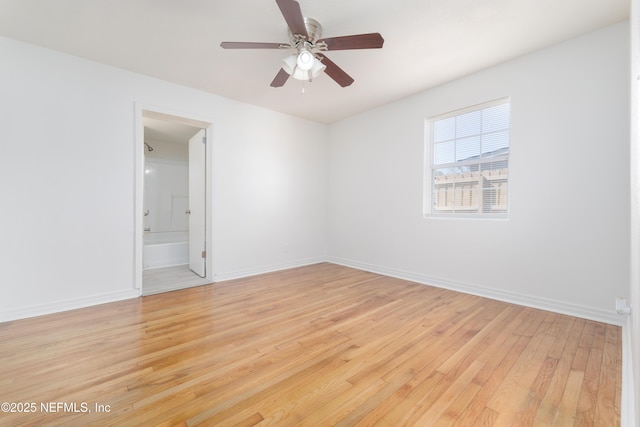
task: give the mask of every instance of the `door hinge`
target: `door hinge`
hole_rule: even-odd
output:
[[[202,143],[206,145],[206,136],[203,136],[202,139]]]
[[[202,258],[206,258],[206,251],[202,251],[201,256]]]

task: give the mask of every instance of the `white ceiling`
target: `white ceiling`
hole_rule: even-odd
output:
[[[280,68],[280,61],[289,51],[267,50],[225,50],[219,47],[221,41],[288,42],[286,25],[275,0],[0,0],[0,35],[28,42],[256,105],[325,123],[330,123],[555,43],[628,18],[630,0],[299,0],[303,14],[321,22],[324,37],[380,32],[386,41],[382,49],[328,52],[328,56],[356,80],[350,87],[342,88],[324,74],[309,84],[290,79],[283,88],[271,88],[270,83]]]

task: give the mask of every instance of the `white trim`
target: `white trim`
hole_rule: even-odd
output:
[[[138,290],[127,290],[112,293],[95,295],[88,297],[76,298],[64,300],[43,304],[30,306],[26,306],[19,308],[0,311],[0,322],[4,322],[67,311],[77,309],[84,308],[101,304],[136,298],[139,296]]]
[[[315,257],[297,260],[285,263],[268,265],[256,268],[252,268],[243,270],[239,270],[221,274],[215,274],[214,277],[215,282],[220,282],[238,279],[262,274],[311,265],[320,263],[327,262],[327,258],[323,256],[321,257]]]
[[[139,295],[142,295],[143,271],[143,248],[144,244],[143,237],[144,230],[143,217],[144,157],[144,132],[143,117],[148,117],[180,123],[205,129],[207,141],[206,158],[206,181],[205,185],[206,191],[206,251],[208,255],[206,259],[206,279],[213,283],[215,264],[213,246],[215,239],[213,223],[215,205],[215,196],[213,192],[213,179],[214,123],[213,118],[200,115],[195,113],[179,111],[160,106],[151,105],[135,101],[134,105],[135,123],[135,139],[134,148],[135,152],[134,181],[134,285]]]
[[[463,283],[392,268],[384,267],[336,257],[329,257],[327,261],[333,263],[388,276],[411,281],[418,283],[501,301],[572,316],[620,326],[624,325],[625,317],[618,315],[614,310],[608,311],[586,306],[571,304],[565,302],[489,288],[473,284]]]
[[[623,421],[622,425],[631,427],[640,425],[640,159],[640,28],[640,0],[631,0],[630,25],[630,59],[631,63],[630,76],[630,182],[630,270],[629,295],[632,313],[626,325],[627,331],[622,338],[628,340],[627,347],[623,346],[623,383],[621,416]]]
[[[464,107],[444,113],[433,116],[427,118],[427,120],[431,122],[453,117],[482,109],[488,108],[511,102],[511,96],[505,96],[490,101],[482,102],[476,104],[471,106]]]
[[[631,326],[626,322],[630,317],[617,315],[613,309],[611,312],[586,306],[576,305],[554,300],[519,294],[427,276],[402,270],[379,266],[336,257],[321,257],[309,258],[283,263],[213,275],[214,282],[220,282],[294,268],[326,262],[332,263],[436,287],[506,302],[596,321],[623,327],[623,356],[627,355],[627,370],[631,373],[631,361],[630,334]],[[0,311],[0,322],[54,313],[132,298],[140,296],[138,289],[133,289],[88,297],[76,298],[38,305]]]
[[[50,303],[0,311],[0,323],[43,315],[59,313],[65,311],[89,307],[101,304],[136,298],[141,296],[139,288],[130,290],[79,298],[58,301]],[[326,258],[323,256],[304,259],[286,263],[278,264],[243,270],[236,271],[215,276],[216,282],[226,281],[294,268],[326,262]],[[209,277],[209,283],[214,282]]]
[[[636,400],[635,393],[633,367],[632,340],[632,331],[633,329],[631,317],[627,317],[628,321],[622,327],[622,378],[621,401],[621,427],[634,427],[639,425],[635,412],[635,404]]]
[[[424,119],[423,179],[423,218],[455,218],[460,217],[478,219],[489,219],[493,218],[504,219],[509,219],[511,186],[507,186],[507,205],[506,212],[484,212],[482,205],[483,189],[481,173],[478,177],[478,194],[479,198],[477,212],[453,211],[438,212],[434,207],[434,195],[433,191],[434,183],[434,171],[438,169],[450,169],[462,166],[478,166],[479,172],[483,165],[496,162],[507,162],[510,168],[510,153],[485,158],[481,157],[482,153],[474,160],[467,160],[457,161],[456,149],[458,138],[456,130],[453,139],[448,139],[444,141],[434,141],[434,123],[451,118],[455,118],[473,112],[480,112],[493,107],[504,105],[508,106],[510,116],[511,106],[511,96],[500,98]],[[451,162],[434,164],[434,148],[438,143],[454,142],[454,157]],[[509,135],[509,152],[511,145],[511,119],[509,119],[509,125],[507,129],[502,129],[485,133],[482,129],[476,134],[464,136],[475,136],[481,139],[485,135],[508,131]]]

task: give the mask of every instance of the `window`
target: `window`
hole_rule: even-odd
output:
[[[428,141],[426,167],[425,215],[485,217],[506,217],[508,213],[508,187],[510,136],[510,103],[508,98],[446,114],[427,120]]]

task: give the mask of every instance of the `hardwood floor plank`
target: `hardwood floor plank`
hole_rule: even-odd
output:
[[[540,370],[529,390],[528,396],[527,397],[528,403],[522,410],[517,413],[514,421],[511,425],[515,426],[531,426],[534,422],[536,414],[540,407],[544,396],[550,384],[557,366],[557,359],[547,356],[543,362]]]
[[[539,427],[552,425],[556,417],[566,386],[573,361],[585,321],[581,319],[576,319],[572,318],[565,328],[566,334],[560,334],[557,342],[563,342],[562,353],[556,353],[558,346],[554,346],[549,353],[550,357],[557,357],[558,362],[553,376],[536,414],[534,425]]]
[[[433,353],[429,363],[422,366],[413,364],[412,368],[416,371],[415,377],[394,395],[390,397],[389,405],[393,407],[390,414],[386,415],[387,419],[398,417],[405,417],[413,413],[418,413],[422,407],[429,407],[429,395],[433,401],[438,395],[439,391],[436,387],[446,387],[459,373],[464,371],[472,359],[467,360],[467,365],[458,364],[455,375],[441,375],[437,370],[438,366],[442,366],[441,362],[445,361],[463,347],[464,340],[460,341],[461,337],[470,337],[477,332],[477,321],[483,318],[490,319],[483,310],[476,310],[468,315],[463,321],[459,321],[457,329],[453,329],[451,335],[444,335],[437,331],[439,341],[429,341],[437,344],[437,347],[442,349],[442,353]],[[434,377],[443,379],[435,388],[431,385]],[[411,395],[416,396],[421,405],[410,405],[406,402],[414,402],[416,398],[410,398]],[[377,416],[374,412],[371,417],[376,418]],[[437,330],[441,329],[443,325],[439,325]],[[461,328],[468,322],[465,328]]]
[[[523,350],[528,344],[531,338],[513,335],[511,335],[505,344],[502,353],[495,353],[495,359],[499,361],[491,373],[484,382],[481,389],[462,414],[460,418],[453,424],[460,427],[472,425],[482,418],[490,414],[492,420],[490,425],[493,424],[493,416],[498,414],[486,407],[488,403],[500,386]]]
[[[558,413],[552,425],[560,427],[569,426],[582,426],[576,422],[576,411],[579,399],[581,389],[584,377],[584,372],[580,371],[572,370],[569,374],[564,394],[560,403]]]
[[[353,408],[359,407],[370,400],[390,384],[381,379],[377,379],[371,382],[362,382],[354,384],[336,398],[318,407],[311,411],[303,418],[299,421],[299,426],[332,426],[337,424],[350,415],[356,414]],[[359,418],[358,414],[354,415]]]
[[[458,397],[472,381],[475,376],[483,366],[482,362],[475,360],[465,371],[452,382],[450,386],[445,389],[431,404],[427,405],[428,409],[415,421],[409,421],[414,425],[429,427],[433,426],[447,409],[453,401],[455,401]]]
[[[621,380],[621,333],[618,327],[436,288],[327,263],[319,264],[13,322],[0,323],[0,395],[5,402],[37,402],[36,412],[0,412],[0,425],[172,426],[176,425],[255,426],[483,426],[618,425],[620,420]],[[73,411],[74,406],[88,405],[91,411]]]
[[[490,427],[495,425],[495,421],[499,414],[494,411],[490,409],[485,407],[479,415],[478,418],[473,421],[473,424],[467,424],[476,427]]]
[[[602,352],[594,348],[590,353],[587,369],[584,374],[576,415],[576,424],[587,427],[593,426],[593,420],[595,417],[595,408],[597,404],[597,391],[599,379],[599,366],[602,359]]]
[[[433,427],[446,427],[453,426],[457,420],[461,418],[466,408],[469,406],[481,389],[480,385],[472,381],[464,389],[451,403],[443,414],[439,417]]]
[[[409,370],[398,374],[388,381],[385,380],[386,385],[378,391],[366,401],[360,402],[356,400],[352,401],[354,405],[350,411],[334,425],[337,427],[342,427],[361,426],[372,425],[366,419],[367,415],[371,413],[386,401],[394,393],[405,385],[413,376],[414,372]]]
[[[407,367],[411,368],[416,373],[411,379],[383,402],[362,420],[365,424],[374,422],[379,419],[398,417],[403,418],[408,414],[414,413],[417,409],[417,403],[423,399],[426,393],[430,393],[436,385],[446,376],[435,369],[444,362],[462,346],[469,330],[472,326],[463,327],[469,319],[476,318],[482,311],[481,307],[472,307],[465,316],[452,323],[451,319],[446,319],[435,327],[430,336],[431,351],[425,353],[425,358],[412,359]]]
[[[495,426],[507,425],[511,426],[514,422],[519,412],[526,409],[531,403],[529,398],[532,385],[539,371],[541,370],[554,338],[544,335],[539,336],[534,335],[528,345],[523,351],[518,359],[493,397],[488,403],[487,407],[499,413]],[[513,404],[516,400],[519,404]]]

